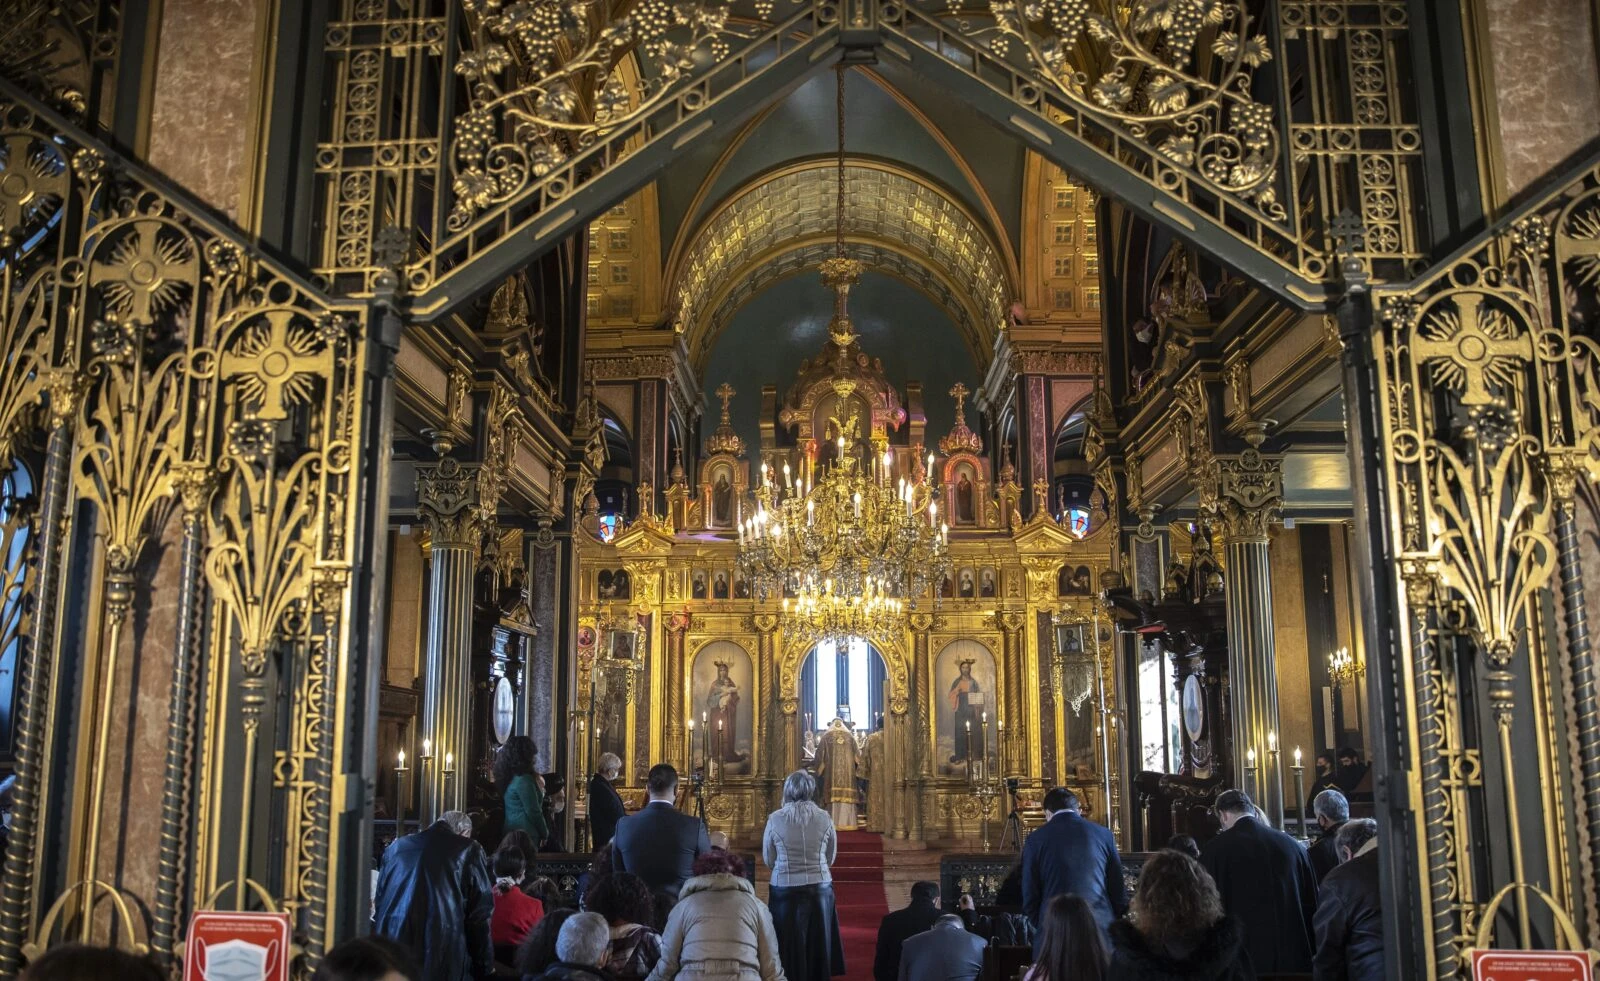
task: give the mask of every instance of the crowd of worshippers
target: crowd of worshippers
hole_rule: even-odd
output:
[[[588,788],[597,849],[570,906],[555,883],[537,875],[539,783],[531,779],[533,746],[505,747],[495,769],[509,830],[492,856],[474,840],[471,817],[455,811],[386,848],[376,884],[371,935],[341,943],[318,961],[314,981],[467,981],[507,975],[530,981],[820,981],[846,973],[830,870],[838,851],[832,818],[814,802],[817,781],[803,769],[784,780],[781,806],[767,820],[760,853],[771,874],[769,900],[758,899],[743,859],[698,819],[676,809],[678,774],[667,764],[649,770],[646,806],[628,816],[613,787],[621,761],[606,753]],[[908,905],[881,920],[872,970],[875,981],[978,981],[989,945],[1019,947],[1031,955],[1020,981],[1222,981],[1302,977],[1323,981],[1361,981],[1384,978],[1376,822],[1351,818],[1344,792],[1325,788],[1313,800],[1320,836],[1309,846],[1272,827],[1244,791],[1227,790],[1214,803],[1222,831],[1202,847],[1182,836],[1145,860],[1131,898],[1126,895],[1122,864],[1111,830],[1083,817],[1074,793],[1057,787],[1044,796],[1045,823],[1031,833],[991,906],[980,911],[966,895],[946,914],[935,882],[915,883]],[[152,963],[114,950],[66,945],[41,955],[22,975],[24,981],[70,981],[117,976],[121,981],[155,981],[165,974]]]

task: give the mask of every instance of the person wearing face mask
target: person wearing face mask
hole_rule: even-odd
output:
[[[624,802],[614,787],[614,782],[620,774],[621,760],[615,753],[604,753],[598,761],[598,771],[591,778],[588,785],[587,811],[593,849],[597,850],[610,843],[618,822],[626,815]]]
[[[564,778],[561,774],[553,772],[541,775],[546,791],[543,803],[548,834],[541,843],[540,850],[546,852],[565,852],[564,832],[561,820],[566,801],[564,782]]]

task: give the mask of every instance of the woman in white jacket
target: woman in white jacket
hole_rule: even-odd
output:
[[[687,880],[670,915],[662,938],[661,957],[647,981],[785,981],[769,910],[756,897],[740,856],[716,848],[697,859],[693,867],[694,877]]]

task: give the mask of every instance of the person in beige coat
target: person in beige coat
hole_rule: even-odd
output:
[[[661,957],[647,981],[785,981],[772,920],[766,906],[757,899],[739,855],[715,849],[694,861],[694,877],[687,880],[669,917],[662,940]]]

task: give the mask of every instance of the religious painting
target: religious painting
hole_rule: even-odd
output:
[[[751,591],[748,581],[742,576],[736,576],[733,585],[733,598],[743,600],[751,598]]]
[[[696,715],[694,760],[709,758],[722,776],[743,776],[751,774],[754,755],[754,689],[752,661],[748,653],[737,644],[727,641],[714,641],[699,650],[692,665],[690,703]]]
[[[728,573],[719,569],[715,574],[712,584],[712,598],[718,600],[726,600],[730,598],[730,589]]]
[[[934,665],[935,732],[935,758],[940,774],[965,776],[970,760],[979,759],[986,746],[991,757],[996,747],[999,719],[995,709],[996,667],[993,656],[987,647],[975,641],[957,640],[945,646],[939,653]]]
[[[960,598],[969,599],[976,597],[976,584],[974,570],[970,568],[964,568],[959,571],[958,578],[958,589]]]
[[[692,575],[691,588],[691,599],[704,600],[708,598],[708,578],[706,570],[695,570]]]
[[[1076,566],[1064,565],[1058,575],[1058,596],[1093,595],[1092,574],[1088,566]]]
[[[597,597],[601,600],[622,600],[631,599],[631,583],[629,575],[625,569],[601,569],[597,577]]]
[[[938,596],[941,598],[953,598],[955,594],[955,590],[954,581],[947,572],[941,578],[938,590]]]
[[[979,574],[978,590],[980,598],[993,598],[997,596],[996,581],[996,572],[991,568],[983,568]]]
[[[956,523],[963,525],[969,525],[975,522],[974,488],[972,481],[964,467],[957,481],[955,492],[955,499]]]
[[[711,527],[725,528],[733,526],[733,492],[728,469],[718,467],[712,487],[711,499],[712,503]]]
[[[1086,780],[1099,772],[1101,763],[1097,736],[1103,697],[1103,679],[1101,675],[1101,658],[1111,651],[1112,634],[1109,623],[1080,622],[1056,624],[1057,653],[1061,659],[1062,710],[1066,748],[1065,766],[1069,775]]]

